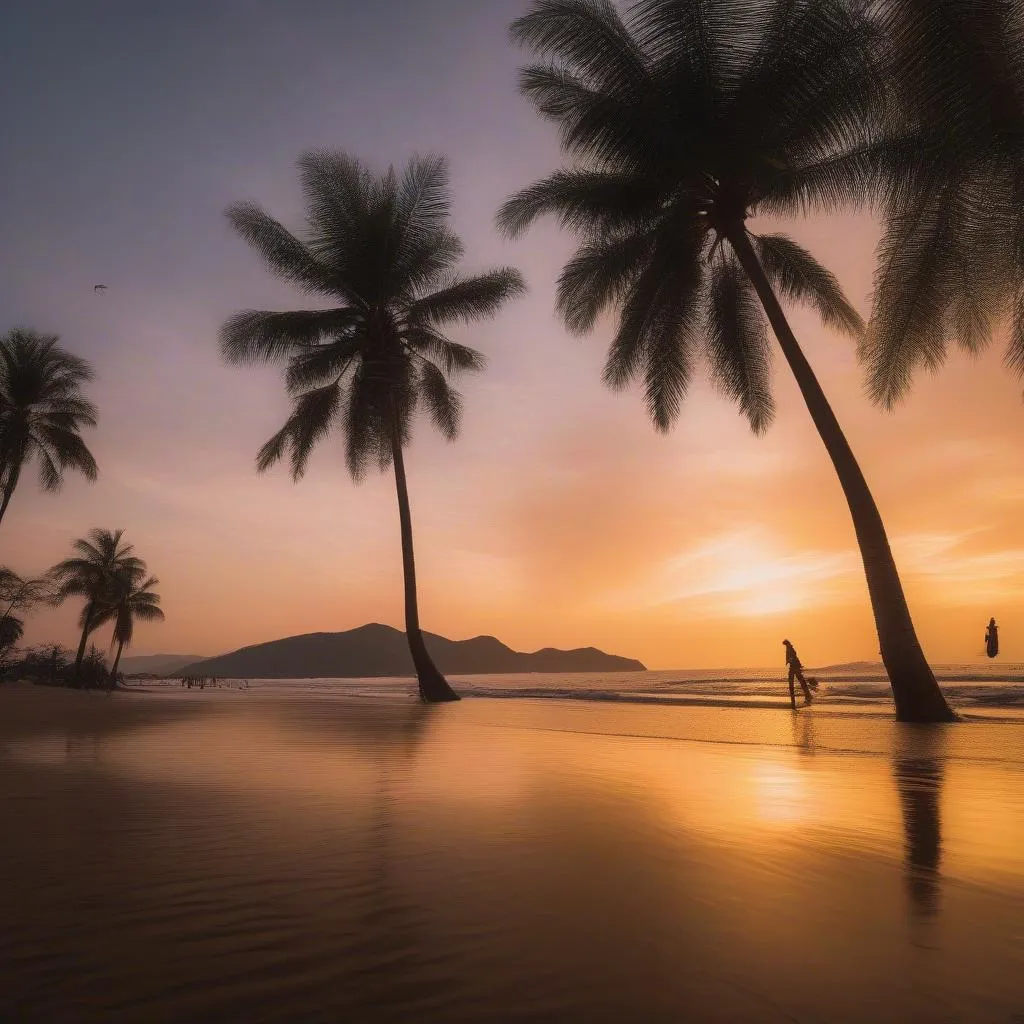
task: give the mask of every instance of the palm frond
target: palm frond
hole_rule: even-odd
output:
[[[78,433],[64,425],[55,426],[45,420],[40,424],[38,443],[45,447],[50,457],[56,465],[58,476],[56,487],[60,487],[64,470],[73,469],[79,472],[89,481],[95,481],[98,477],[98,466],[92,454]]]
[[[649,263],[633,284],[624,302],[618,331],[610,349],[604,373],[605,383],[615,389],[622,388],[638,375],[643,379],[645,404],[657,430],[665,433],[676,420],[692,376],[694,340],[700,325],[700,303],[702,280],[700,257],[703,237],[692,230],[689,235],[675,236],[666,233],[658,238]]]
[[[755,247],[765,272],[772,283],[786,297],[812,306],[825,324],[857,338],[862,337],[865,330],[864,320],[845,297],[835,276],[807,251],[784,235],[762,235],[755,240]]]
[[[722,258],[712,272],[705,322],[706,349],[710,362],[713,381],[728,396],[736,400],[755,434],[760,435],[766,431],[774,416],[774,405],[770,384],[771,362],[765,315],[745,275],[732,258]]]
[[[406,328],[403,334],[403,341],[416,355],[428,358],[439,364],[445,373],[450,375],[461,372],[479,372],[486,367],[486,358],[482,353],[470,347],[452,341],[432,328],[422,325]]]
[[[226,211],[226,217],[240,236],[259,253],[273,274],[292,283],[306,292],[335,294],[337,283],[327,267],[322,264],[304,243],[293,236],[290,232],[253,202],[239,202],[229,206]]]
[[[346,463],[353,480],[360,481],[365,475],[370,464],[374,463],[383,468],[391,459],[392,407],[398,402],[389,388],[361,366],[354,375],[346,413],[345,427],[346,439]]]
[[[597,166],[630,166],[636,170],[656,162],[659,155],[686,152],[672,134],[673,121],[657,103],[657,92],[665,89],[665,83],[652,80],[637,83],[630,90],[606,90],[587,84],[573,67],[535,65],[526,66],[520,73],[520,88],[542,116],[557,123],[562,146],[565,151]]]
[[[438,291],[418,299],[410,305],[408,317],[411,323],[439,326],[458,321],[466,324],[495,315],[508,300],[525,293],[526,287],[521,274],[515,268],[505,267],[469,278],[455,278]]]
[[[406,290],[412,293],[431,284],[463,256],[464,249],[460,240],[448,228],[451,205],[448,161],[442,155],[414,156],[409,162],[397,187],[394,221],[393,287],[397,290]]]
[[[652,254],[655,236],[650,232],[612,236],[582,245],[562,270],[558,282],[558,307],[569,330],[577,334],[589,333],[604,310],[619,303],[628,293],[635,280],[644,270]]]
[[[544,56],[572,66],[598,86],[606,90],[627,89],[644,74],[645,64],[643,53],[625,26],[614,3],[609,0],[539,0],[530,12],[513,22],[510,30],[514,41]]]
[[[324,385],[331,379],[342,380],[360,353],[362,340],[357,336],[331,344],[327,344],[294,354],[289,361],[285,377],[287,391],[291,396],[308,389]]]
[[[612,231],[651,225],[653,219],[660,211],[662,196],[659,186],[635,174],[575,169],[563,169],[517,193],[504,203],[497,216],[498,227],[511,238],[519,237],[539,218],[549,214],[557,217],[562,226],[576,232],[601,230]]]
[[[418,390],[422,395],[433,422],[444,438],[448,441],[454,441],[458,436],[462,410],[462,399],[460,394],[450,386],[441,370],[430,361],[423,361],[419,367]]]
[[[357,310],[346,308],[339,309],[278,312],[248,310],[233,314],[222,327],[220,334],[220,350],[224,359],[231,364],[243,364],[274,361],[291,357],[296,350],[322,344],[326,340],[334,340],[345,337],[359,322],[361,315]]]
[[[1005,363],[1008,369],[1019,377],[1024,377],[1024,293],[1019,293],[1015,302],[1009,340],[1005,357]]]
[[[313,389],[297,396],[293,411],[283,428],[262,447],[257,457],[257,470],[262,473],[276,463],[288,450],[293,480],[298,481],[305,473],[309,458],[317,444],[329,434],[343,399],[344,391],[340,382],[336,381],[323,387]]]
[[[963,287],[964,252],[961,229],[971,218],[971,211],[962,205],[961,183],[955,181],[929,196],[916,208],[891,219],[880,243],[875,285],[874,308],[867,336],[861,347],[861,356],[867,367],[869,396],[885,408],[891,408],[909,392],[916,368],[936,370],[946,358],[946,329],[954,300]]]

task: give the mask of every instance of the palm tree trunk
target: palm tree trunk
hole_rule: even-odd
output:
[[[124,645],[124,641],[119,641],[116,654],[110,673],[110,688],[112,689],[117,686],[117,673]]]
[[[82,634],[76,656],[73,679],[75,686],[80,685],[81,666],[84,658],[86,646],[91,629],[91,622],[94,606],[92,601],[86,606],[85,616]]]
[[[2,499],[0,499],[0,523],[2,521],[12,497],[20,475],[20,467],[12,469],[9,476],[2,489]]]
[[[426,703],[455,701],[460,699],[441,672],[436,667],[426,647],[419,622],[411,517],[400,432],[396,408],[393,415],[391,443],[400,521],[404,577],[406,632],[412,658],[417,676],[420,696]]]
[[[889,677],[899,722],[948,722],[956,719],[940,690],[917,637],[881,516],[862,472],[821,387],[799,345],[749,239],[743,224],[728,233],[728,239],[757,293],[799,387],[807,407],[834,466],[849,507],[859,545],[880,644],[880,652]]]

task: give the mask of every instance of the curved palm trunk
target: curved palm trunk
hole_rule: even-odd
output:
[[[757,293],[837,473],[852,516],[865,571],[880,644],[880,652],[890,680],[898,720],[910,722],[949,722],[956,718],[946,702],[925,657],[917,637],[881,517],[862,472],[821,387],[793,333],[742,224],[728,234],[728,239]]]
[[[121,658],[124,645],[124,641],[119,641],[115,658],[111,668],[109,677],[111,689],[116,688],[117,684],[117,675],[119,664]]]
[[[416,671],[421,699],[430,703],[455,701],[460,699],[441,672],[436,667],[426,647],[419,622],[411,517],[401,440],[396,416],[393,424],[391,443],[400,520],[404,576],[406,631],[411,654]]]
[[[92,620],[94,608],[93,602],[90,602],[87,606],[82,634],[76,656],[73,679],[76,686],[80,683],[81,666],[84,658],[88,638],[92,630]]]

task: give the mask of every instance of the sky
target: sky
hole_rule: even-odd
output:
[[[346,476],[340,440],[323,447],[297,486],[283,467],[258,477],[254,455],[288,413],[279,369],[226,367],[219,359],[216,332],[226,317],[241,308],[302,309],[307,299],[271,277],[222,216],[229,202],[252,199],[297,231],[303,215],[295,162],[305,149],[336,147],[382,169],[417,152],[442,152],[451,158],[455,226],[466,242],[466,271],[516,264],[531,290],[492,321],[454,333],[489,356],[486,374],[465,380],[463,437],[450,446],[423,422],[407,455],[424,628],[457,639],[488,633],[521,650],[595,645],[664,668],[771,665],[782,660],[781,637],[792,638],[807,665],[877,658],[877,642],[850,519],[834,473],[781,356],[776,359],[777,422],[761,439],[704,380],[693,387],[675,430],[656,435],[635,392],[608,394],[599,381],[611,321],[584,339],[568,336],[554,312],[554,281],[573,241],[548,223],[513,243],[496,234],[492,216],[506,196],[560,164],[557,139],[516,92],[517,54],[505,31],[526,0],[181,0],[174,2],[20,0],[0,15],[0,225],[0,331],[23,325],[51,334],[95,365],[100,425],[86,437],[102,471],[95,485],[72,475],[56,497],[39,491],[34,471],[24,477],[0,530],[0,561],[28,574],[46,569],[92,527],[121,528],[160,580],[166,623],[139,627],[133,652],[217,653],[302,632],[344,630],[373,620],[402,627],[401,560],[393,478],[384,474],[354,486]],[[1000,343],[978,360],[958,355],[890,415],[869,405],[852,343],[794,309],[792,323],[838,414],[881,508],[924,648],[935,663],[983,661],[983,627],[996,615],[1005,660],[1024,660],[1024,408],[1020,384],[1002,368]],[[782,225],[836,273],[851,299],[868,314],[877,226],[866,214]],[[33,613],[25,640],[74,642],[77,606]]]

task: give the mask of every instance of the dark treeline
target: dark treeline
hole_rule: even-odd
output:
[[[606,312],[615,318],[603,382],[615,390],[638,385],[656,430],[674,425],[702,355],[718,388],[736,403],[756,434],[768,430],[774,411],[770,374],[776,343],[799,388],[847,500],[898,717],[911,722],[952,719],[917,637],[882,519],[864,474],[787,317],[788,307],[801,302],[857,343],[871,400],[888,410],[909,392],[916,371],[940,368],[951,345],[975,353],[990,342],[995,326],[1008,325],[1007,368],[1024,375],[1024,17],[1010,0],[676,0],[536,0],[512,27],[513,40],[529,54],[520,78],[523,95],[560,133],[565,165],[511,197],[497,214],[498,229],[516,238],[540,217],[554,216],[579,242],[558,280],[558,307],[570,332],[589,334]],[[277,276],[330,303],[330,308],[238,312],[222,326],[220,350],[231,363],[280,363],[293,411],[256,457],[261,473],[285,458],[297,480],[318,443],[339,434],[355,481],[372,468],[394,472],[404,572],[406,632],[423,700],[457,699],[422,642],[404,453],[420,408],[449,441],[457,437],[462,401],[453,380],[484,368],[482,354],[447,337],[448,326],[486,321],[525,289],[513,267],[462,276],[463,246],[449,226],[451,200],[445,159],[419,156],[400,169],[373,170],[343,152],[317,151],[299,159],[299,176],[307,207],[305,233],[296,236],[252,202],[233,204],[227,218]],[[79,430],[95,424],[95,410],[81,393],[91,371],[51,339],[16,330],[0,342],[0,521],[28,462],[36,461],[43,488],[56,491],[66,469],[97,475]],[[115,535],[93,534],[54,577],[55,599],[83,599],[77,674],[90,632],[113,620],[118,651],[130,640],[133,619],[158,617],[154,585]],[[872,316],[865,325],[828,269],[784,234],[751,232],[752,217],[795,218],[870,207],[883,221]],[[26,600],[9,608],[0,636],[13,636]]]

